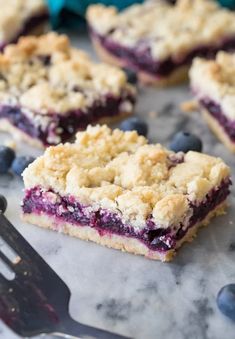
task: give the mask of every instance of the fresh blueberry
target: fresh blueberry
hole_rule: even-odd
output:
[[[7,173],[10,168],[15,157],[15,154],[14,150],[9,147],[5,146],[0,146],[0,174],[4,174]]]
[[[136,72],[131,69],[127,68],[123,68],[123,69],[126,74],[128,82],[134,85],[137,84],[138,80],[138,78]]]
[[[185,153],[191,150],[194,151],[201,152],[202,150],[202,141],[196,135],[188,133],[189,132],[178,132],[173,138],[170,144],[170,149],[175,152],[179,152],[181,151]]]
[[[30,156],[18,156],[20,157],[16,157],[12,164],[11,168],[13,173],[20,176],[23,172],[28,166],[31,163],[35,160],[35,158]]]
[[[7,202],[6,198],[2,195],[0,193],[0,212],[4,213],[6,210],[7,206]]]
[[[231,284],[224,286],[219,292],[217,296],[217,303],[218,307],[222,313],[231,319],[235,321],[235,284]]]
[[[148,130],[148,126],[146,122],[141,119],[137,117],[133,117],[128,119],[127,119],[123,121],[120,125],[120,129],[124,131],[131,131],[135,130],[139,135],[147,136]]]

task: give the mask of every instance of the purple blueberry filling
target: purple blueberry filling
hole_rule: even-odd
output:
[[[226,117],[221,108],[221,106],[212,100],[208,98],[204,98],[199,100],[201,106],[207,110],[207,112],[215,118],[222,127],[233,143],[234,141],[235,143],[235,121],[233,121]]]
[[[17,34],[15,38],[8,42],[4,42],[0,43],[0,51],[3,51],[5,47],[9,44],[14,43],[16,43],[20,36],[22,36],[26,35],[32,31],[34,29],[48,20],[49,16],[47,12],[46,12],[33,16],[26,21],[25,22],[23,27]]]
[[[137,239],[144,243],[150,250],[165,252],[174,249],[178,241],[183,238],[190,228],[205,218],[209,212],[213,210],[226,199],[230,192],[229,187],[232,181],[228,178],[221,182],[220,186],[213,189],[208,193],[203,201],[199,204],[194,202],[190,202],[192,213],[190,218],[187,222],[187,224],[173,225],[165,229],[154,223],[151,215],[147,218],[145,227],[141,231],[135,230],[133,226],[126,224],[122,221],[121,216],[105,209],[101,209],[90,212],[90,206],[81,205],[73,196],[59,196],[52,190],[46,191],[39,187],[28,190],[26,192],[22,208],[24,213],[29,213],[44,214],[55,217],[59,221],[65,221],[82,227],[88,225],[98,231],[101,236],[107,234],[115,234]],[[176,228],[173,226],[181,226]]]
[[[35,124],[35,119],[38,116],[35,112],[34,118],[30,118],[26,115],[21,107],[4,105],[0,107],[0,119],[6,119],[13,125],[31,137],[39,140],[46,146],[58,144],[58,142],[64,142],[71,138],[77,131],[85,129],[87,125],[95,122],[102,118],[109,117],[111,118],[117,116],[121,111],[121,106],[124,102],[128,101],[134,105],[135,100],[134,97],[128,93],[123,93],[120,97],[116,97],[109,95],[93,103],[94,104],[85,111],[79,109],[71,111],[64,115],[54,113],[49,115],[40,115],[40,119],[48,119],[48,122],[45,128],[44,124]],[[50,62],[47,57],[45,62]],[[77,91],[81,89],[75,88],[74,91]]]
[[[218,42],[214,45],[202,45],[195,48],[188,53],[178,58],[174,57],[170,57],[164,60],[158,61],[153,59],[150,49],[149,45],[150,41],[144,39],[138,43],[135,47],[131,48],[121,45],[116,42],[112,40],[112,36],[109,35],[114,32],[113,30],[108,34],[104,36],[100,35],[90,27],[91,36],[99,42],[108,52],[117,57],[125,61],[125,62],[130,68],[134,68],[136,70],[143,71],[149,74],[158,78],[165,77],[169,76],[175,70],[182,66],[190,65],[192,61],[195,57],[214,58],[216,54],[219,50],[229,51],[230,52],[235,50],[235,36],[228,37]]]

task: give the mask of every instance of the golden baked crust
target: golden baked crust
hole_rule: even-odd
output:
[[[0,0],[0,42],[7,43],[16,38],[22,29],[26,21],[32,17],[42,14],[47,13],[47,8],[46,4],[44,0]]]
[[[68,39],[65,35],[59,35],[55,33],[50,33],[37,37],[22,37],[17,44],[10,45],[5,49],[4,54],[0,55],[0,99],[1,105],[6,105],[21,106],[24,110],[24,114],[30,118],[34,119],[34,112],[40,117],[40,125],[47,125],[48,121],[47,114],[65,114],[69,111],[76,109],[85,109],[102,96],[107,94],[115,96],[119,96],[123,90],[127,89],[134,95],[135,91],[133,87],[127,83],[126,75],[123,71],[115,67],[100,63],[97,64],[91,61],[87,54],[82,51],[72,48]],[[128,112],[128,107],[125,107],[124,112]],[[130,112],[134,107],[129,107]]]
[[[202,113],[203,117],[207,123],[212,132],[216,135],[221,142],[233,153],[235,153],[235,144],[226,133],[222,126],[219,123],[210,113],[210,112],[205,109],[202,109]]]
[[[194,92],[197,99],[199,100],[202,98],[208,98],[214,101],[219,104],[224,115],[225,115],[231,120],[235,120],[235,109],[234,111],[235,103],[235,54],[231,54],[223,52],[218,52],[215,60],[207,60],[199,58],[195,59],[189,73],[191,86]]]
[[[29,166],[23,174],[25,188],[29,189],[39,186],[46,190],[51,189],[55,192],[48,197],[54,201],[61,196],[70,195],[78,198],[79,202],[86,205],[90,205],[94,208],[105,208],[120,213],[124,222],[130,222],[133,227],[140,228],[144,227],[148,216],[152,215],[154,222],[164,228],[169,227],[172,223],[180,225],[180,221],[190,217],[191,210],[188,201],[199,202],[203,201],[209,191],[219,186],[223,180],[228,178],[230,174],[229,167],[219,158],[191,151],[184,155],[171,152],[159,144],[148,144],[146,139],[135,132],[123,132],[117,129],[112,131],[106,125],[93,127],[89,126],[85,132],[79,132],[74,144],[66,144],[48,148],[45,153]]]
[[[112,40],[128,47],[134,47],[142,42],[146,41],[150,49],[151,54],[154,59],[161,60],[168,58],[170,56],[177,57],[186,54],[197,46],[205,44],[217,43],[226,37],[234,36],[235,32],[235,14],[229,10],[223,9],[212,0],[178,0],[176,5],[172,6],[165,1],[153,2],[147,2],[143,4],[132,6],[120,13],[113,7],[106,7],[100,4],[88,7],[87,16],[88,22],[97,33],[103,35],[109,35]]]

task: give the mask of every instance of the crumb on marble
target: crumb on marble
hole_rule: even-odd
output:
[[[8,139],[10,140],[6,140],[4,143],[5,146],[10,148],[14,150],[16,150],[16,142],[12,139]]]
[[[152,118],[156,118],[158,116],[158,112],[154,111],[150,111],[148,114],[149,117]]]
[[[18,256],[16,256],[13,261],[13,262],[15,265],[19,263],[21,260],[22,259]]]
[[[184,113],[189,113],[194,111],[198,109],[198,105],[196,101],[197,100],[187,100],[189,101],[185,101],[180,104],[180,107],[181,111],[186,112]]]

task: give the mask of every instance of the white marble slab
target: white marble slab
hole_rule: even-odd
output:
[[[24,236],[61,277],[68,285],[72,293],[70,307],[71,315],[79,321],[140,339],[223,339],[235,339],[235,324],[231,322],[220,314],[216,307],[215,298],[218,291],[224,284],[235,282],[235,234],[234,215],[235,200],[233,195],[230,200],[231,204],[228,214],[212,222],[210,226],[200,231],[199,235],[193,243],[183,246],[173,263],[166,264],[152,261],[139,257],[104,248],[94,244],[85,242],[32,226],[23,224],[19,219],[20,210],[19,206],[22,195],[23,184],[20,179],[8,175],[0,177],[0,193],[5,194],[9,202],[7,216]],[[184,129],[200,135],[204,143],[204,150],[208,153],[222,157],[234,170],[235,166],[235,157],[228,152],[215,138],[206,127],[198,113],[184,114],[179,111],[178,104],[191,96],[185,86],[169,89],[141,89],[136,113],[148,120],[150,129],[149,138],[155,142],[160,142],[167,145],[172,135],[178,130]],[[18,338],[0,322],[0,339],[14,339]],[[86,37],[77,38],[72,41],[88,50],[92,50]],[[38,153],[24,145],[18,145],[18,151],[22,153],[34,154]],[[8,137],[0,133],[0,144]],[[157,116],[149,115],[149,111],[155,111]]]

